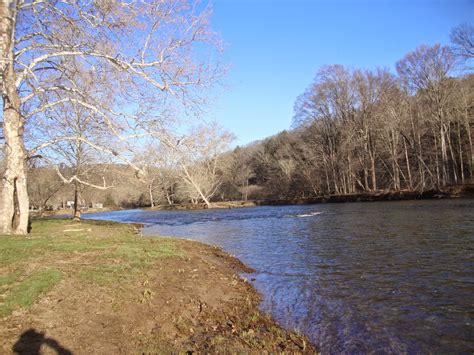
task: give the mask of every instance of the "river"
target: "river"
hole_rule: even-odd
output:
[[[474,349],[474,200],[442,200],[438,201],[417,201],[329,204],[190,211],[156,211],[134,210],[87,214],[85,218],[145,223],[143,234],[185,237],[221,247],[258,271],[254,274],[244,275],[263,295],[262,310],[269,312],[283,326],[306,333],[323,354],[358,353],[472,353]]]

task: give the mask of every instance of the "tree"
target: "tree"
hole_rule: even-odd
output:
[[[232,181],[233,184],[240,193],[240,198],[245,201],[247,201],[249,191],[250,179],[254,178],[255,174],[252,168],[250,160],[250,148],[243,149],[237,146],[228,158],[228,165],[227,170],[228,180]]]
[[[35,166],[29,168],[28,172],[30,176],[28,180],[28,188],[31,205],[33,206],[41,212],[47,209],[53,197],[62,189],[64,185],[54,170],[47,166],[40,166],[34,167]]]
[[[209,28],[209,12],[184,0],[116,1],[92,2],[57,0],[5,0],[0,2],[0,88],[3,100],[3,134],[5,138],[6,169],[3,178],[3,218],[1,225],[4,233],[26,234],[27,230],[29,201],[26,186],[26,161],[29,155],[25,143],[26,133],[43,123],[51,109],[62,103],[74,103],[94,114],[98,126],[103,125],[119,140],[143,135],[150,122],[156,119],[157,106],[175,99],[195,107],[203,102],[199,88],[210,86],[221,71],[215,59],[218,41]],[[85,91],[75,71],[79,68],[102,82],[95,90]],[[121,156],[107,145],[98,145],[82,137],[81,141],[115,157],[122,162],[133,165],[129,158]],[[210,49],[210,55],[202,55],[204,47]],[[57,144],[57,140],[45,144]]]
[[[467,176],[472,176],[472,101],[469,86],[469,76],[462,78],[453,77],[457,58],[450,47],[438,45],[431,46],[421,45],[396,64],[398,77],[384,69],[370,70],[350,70],[339,65],[325,66],[319,70],[314,81],[296,101],[295,108],[294,125],[303,141],[302,147],[291,146],[295,163],[293,181],[301,181],[309,185],[314,194],[341,194],[388,189],[397,191],[403,188],[418,190],[441,188],[449,183],[464,183]]]
[[[207,207],[211,207],[211,199],[217,192],[222,181],[221,178],[222,174],[220,167],[222,154],[228,149],[229,145],[233,139],[233,135],[224,131],[214,123],[209,125],[201,126],[196,129],[184,139],[171,148],[174,150],[179,169],[180,176],[183,183],[181,187],[182,192],[193,202],[203,201]]]
[[[63,184],[73,186],[73,219],[80,219],[80,195],[85,186],[96,189],[103,190],[109,189],[113,186],[107,183],[104,174],[108,164],[98,164],[105,158],[103,152],[95,147],[106,145],[106,141],[110,141],[111,135],[109,131],[98,125],[94,114],[85,109],[75,101],[72,102],[63,102],[56,105],[48,112],[47,120],[35,129],[35,136],[28,137],[31,143],[35,142],[39,145],[29,151],[31,156],[33,152],[37,158],[47,161],[48,165],[52,166]],[[87,85],[90,91],[92,85]],[[40,144],[46,140],[47,144]]]
[[[138,181],[143,184],[146,188],[151,208],[155,207],[155,202],[157,196],[164,200],[171,206],[174,202],[174,191],[178,174],[176,170],[178,169],[176,163],[173,159],[176,155],[173,149],[168,148],[163,144],[148,144],[140,154],[136,154],[136,165],[140,167],[141,172]]]
[[[455,53],[459,56],[461,60],[466,61],[474,59],[474,26],[468,23],[464,23],[452,29],[450,34],[450,38],[453,45],[453,49]]]
[[[397,62],[396,67],[398,73],[403,83],[412,93],[416,93],[420,101],[423,112],[434,124],[432,126],[436,131],[433,136],[435,148],[435,164],[436,184],[439,186],[444,186],[450,178],[449,175],[449,153],[453,154],[450,130],[451,115],[449,114],[451,102],[454,91],[454,81],[449,78],[455,64],[455,58],[453,53],[449,47],[437,44],[433,46],[422,45],[415,49],[415,51],[408,53],[404,58]],[[452,170],[456,181],[457,178],[456,171]]]
[[[353,74],[347,69],[340,65],[324,66],[318,71],[315,81],[297,101],[295,108],[295,126],[306,126],[314,132],[312,145],[320,158],[325,181],[324,194],[340,194],[350,192],[356,181],[356,166],[357,152],[354,148],[356,129],[345,129],[354,124],[354,117],[356,109],[356,100],[353,83]],[[368,182],[363,187],[368,189]]]

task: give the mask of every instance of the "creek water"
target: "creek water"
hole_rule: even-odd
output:
[[[474,353],[474,200],[442,200],[438,201],[419,201],[329,204],[190,211],[156,211],[134,210],[87,214],[85,218],[145,223],[143,234],[184,237],[220,246],[256,270],[254,274],[244,275],[264,296],[261,307],[285,327],[298,330],[306,334],[323,354],[358,353]]]

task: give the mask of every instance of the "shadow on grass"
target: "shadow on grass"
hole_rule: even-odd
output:
[[[51,338],[45,336],[45,333],[39,332],[34,329],[29,329],[23,333],[16,343],[13,345],[12,349],[13,353],[23,355],[31,355],[40,354],[40,349],[43,344],[47,345],[50,349],[54,350],[59,355],[72,355],[72,352],[66,348],[60,345],[55,339]]]

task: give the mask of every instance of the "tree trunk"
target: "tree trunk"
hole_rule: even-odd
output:
[[[150,202],[150,207],[153,208],[155,207],[153,193],[153,182],[151,182],[148,186],[148,190]]]
[[[79,207],[79,185],[76,180],[74,184],[74,200],[73,215],[73,219],[76,220],[80,220],[81,218],[81,213]]]
[[[365,191],[369,191],[370,190],[368,180],[368,170],[364,161],[364,167],[363,171],[364,175],[364,189]]]
[[[182,168],[185,174],[185,181],[191,185],[199,195],[202,200],[205,204],[207,208],[211,208],[211,204],[209,200],[195,181],[187,169],[183,164]]]
[[[442,186],[440,175],[439,158],[439,152],[436,134],[434,134],[433,137],[434,137],[435,155],[436,171],[437,183],[437,187]]]
[[[464,157],[462,144],[461,125],[460,121],[458,119],[457,124],[457,130],[458,148],[459,152],[458,150],[460,165],[460,167],[461,181],[463,185],[465,183],[464,168]]]
[[[249,183],[249,179],[246,179],[245,190],[244,197],[244,201],[247,201],[248,199],[248,191]]]
[[[450,126],[448,126],[447,142],[451,159],[452,172],[454,181],[457,185],[458,181],[458,175],[457,170],[458,172],[458,166],[452,145]],[[450,178],[449,173],[449,165],[448,168],[448,178]]]
[[[170,196],[168,195],[170,194],[166,194],[166,198],[169,205],[173,205],[173,201],[172,201]]]
[[[464,112],[463,116],[464,120],[463,124],[465,127],[468,139],[469,145],[469,157],[468,161],[469,169],[469,175],[471,179],[471,181],[474,177],[473,173],[474,163],[474,149],[472,137],[471,132],[471,127],[468,110],[468,100],[467,100],[465,92],[463,91],[464,106],[463,110]]]
[[[445,134],[445,128],[443,123],[441,123],[440,134],[441,153],[442,167],[442,186],[448,185],[447,184],[447,178],[448,180],[447,171],[448,171],[447,166],[447,160],[448,162],[447,153],[447,146]]]
[[[1,88],[3,103],[3,130],[5,142],[5,148],[6,169],[2,180],[3,194],[2,199],[3,211],[1,219],[1,228],[3,233],[26,234],[28,230],[29,201],[27,192],[26,175],[26,153],[23,140],[24,120],[21,116],[20,111],[21,101],[15,84],[16,78],[13,65],[13,44],[16,19],[17,1],[0,1],[0,64]]]
[[[413,184],[411,172],[410,163],[407,146],[405,138],[404,139],[404,147],[405,157],[407,172],[408,176],[409,186],[410,191],[414,190],[413,189]]]
[[[324,170],[326,179],[326,183],[327,195],[329,195],[331,194],[330,187],[330,182],[328,169],[327,162],[326,158],[323,155],[324,163]]]
[[[372,187],[372,191],[377,191],[377,187],[376,172],[375,160],[375,156],[371,154],[370,158],[371,168],[371,173]]]

